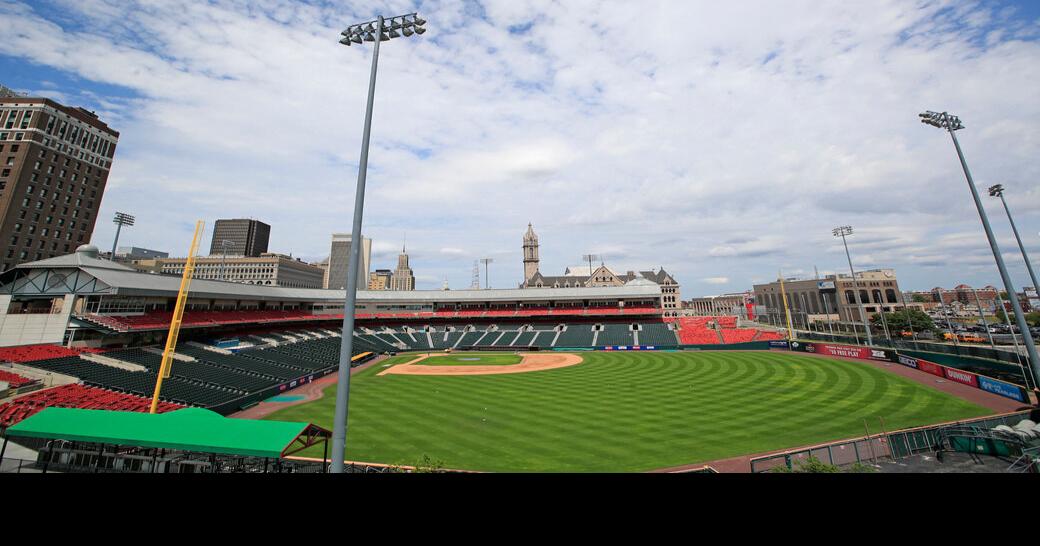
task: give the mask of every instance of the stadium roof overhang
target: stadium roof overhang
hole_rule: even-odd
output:
[[[180,276],[144,273],[115,263],[86,256],[79,253],[23,264],[0,275],[0,294],[24,296],[103,295],[138,297],[176,297],[180,286]],[[658,298],[662,295],[660,286],[652,283],[631,283],[625,286],[608,287],[546,288],[467,290],[358,291],[358,303],[414,304],[484,302],[533,302],[602,299],[616,300]],[[189,298],[200,299],[330,303],[338,303],[344,301],[344,291],[338,290],[276,287],[232,282],[192,279]]]
[[[6,436],[62,440],[132,447],[163,449],[201,453],[270,458],[281,458],[325,441],[332,435],[330,431],[312,424],[291,422],[230,419],[208,410],[197,408],[188,408],[162,414],[49,407],[11,427],[6,430]]]

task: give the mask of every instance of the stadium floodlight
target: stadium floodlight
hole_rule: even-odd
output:
[[[350,26],[340,34],[350,39],[345,45],[367,41],[374,42],[360,160],[354,205],[352,238],[347,272],[341,345],[338,373],[338,383],[334,419],[332,454],[330,470],[334,473],[342,473],[344,469],[351,365],[359,264],[363,243],[362,230],[363,210],[377,72],[380,43],[392,39],[384,33],[386,18],[379,16],[375,20]],[[408,16],[417,17],[416,12],[402,16],[391,17],[390,20],[403,19]],[[374,35],[379,35],[381,40],[375,40]]]
[[[599,255],[591,254],[587,254],[582,256],[583,261],[589,261],[589,266],[590,278],[593,274],[593,261],[601,259]]]
[[[489,279],[488,274],[488,265],[494,262],[494,258],[481,258],[479,261],[484,264],[485,268],[485,288],[490,289]]]
[[[858,304],[859,314],[865,328],[868,346],[873,345],[871,332],[868,320],[865,313],[865,308],[859,294],[858,284],[847,244],[846,237],[853,234],[853,227],[846,225],[834,228],[832,232],[835,237],[841,237],[845,248],[846,253],[851,276],[852,276],[854,301]],[[859,343],[858,333],[856,335],[857,343]]]
[[[1025,247],[1020,236],[1015,223],[1009,209],[1004,196],[1004,187],[1000,184],[989,187],[989,195],[992,197],[999,197],[1003,205],[1013,232],[1015,236],[1028,272],[1032,282],[1034,290],[1040,292],[1040,286]]]
[[[226,280],[225,272],[226,270],[225,268],[227,251],[228,247],[234,246],[235,243],[233,241],[224,239],[220,241],[220,245],[222,249],[222,258],[220,272],[220,280]]]
[[[117,225],[117,230],[115,236],[110,259],[111,261],[115,261],[116,251],[121,229],[124,226],[133,226],[135,222],[135,217],[131,215],[121,212],[116,212],[112,221]]]
[[[1040,358],[1016,293],[988,219],[956,135],[956,131],[964,128],[959,118],[945,112],[939,113],[929,111],[920,115],[922,122],[947,131],[950,135],[954,145],[991,249],[1015,316],[1017,324],[1022,333],[1028,354],[1029,363],[1035,378],[1040,378]],[[1040,390],[1036,393],[1040,397]]]

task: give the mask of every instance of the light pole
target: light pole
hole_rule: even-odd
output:
[[[1018,244],[1032,282],[1034,290],[1040,293],[1040,282],[1038,282],[1037,277],[1033,269],[1025,248],[1004,197],[1004,188],[999,184],[990,187],[988,191],[990,196],[999,196],[1007,215]]]
[[[912,325],[912,316],[908,307],[907,306],[905,298],[905,293],[901,290],[899,291],[902,301],[903,307],[907,317],[908,328],[911,333],[915,348],[916,350],[918,347],[916,334]],[[902,333],[900,333],[900,338],[902,338]]]
[[[1037,352],[1036,346],[1021,309],[1014,287],[1005,265],[997,242],[993,233],[957,138],[955,132],[964,127],[959,118],[944,112],[940,113],[929,111],[920,115],[921,122],[948,131],[956,149],[959,159],[993,254],[1015,315],[1017,324],[1022,333],[1026,346],[1029,362],[1034,378],[1040,375],[1040,356]]]
[[[110,257],[111,261],[115,261],[116,250],[122,226],[133,226],[135,222],[135,217],[131,215],[121,212],[116,212],[113,221],[117,226],[117,230],[115,236],[111,255]]]
[[[219,241],[222,249],[222,258],[220,272],[220,280],[226,280],[225,269],[226,260],[227,248],[234,245],[234,242],[229,240],[224,239],[224,240]]]
[[[884,294],[879,289],[872,292],[876,292],[878,303],[879,301],[879,313],[881,317],[885,334],[890,346],[894,347],[888,326],[887,325],[887,320],[885,316],[885,312],[884,308],[885,302]]]
[[[957,335],[953,328],[943,300],[941,290],[937,290],[937,294],[940,305],[949,330],[954,342],[955,346],[959,346],[959,343]]]
[[[854,287],[853,292],[855,302],[858,304],[859,313],[866,331],[867,342],[868,346],[873,345],[871,333],[868,320],[865,314],[865,310],[862,300],[859,295],[858,284],[845,237],[853,233],[853,227],[845,225],[837,227],[832,230],[833,235],[842,239],[845,249]],[[857,336],[857,344],[858,342],[858,334]]]
[[[972,288],[973,293],[976,300],[977,306],[982,323],[985,330],[988,336],[991,347],[995,353],[996,349],[995,344],[987,322],[986,321],[983,311],[982,312],[981,302],[976,289]]]
[[[600,256],[593,254],[587,254],[582,256],[583,261],[588,261],[589,263],[590,279],[593,274],[593,261],[600,259]]]
[[[363,244],[362,229],[363,208],[377,70],[380,43],[403,35],[407,37],[425,33],[423,26],[426,22],[415,13],[385,19],[382,15],[373,21],[352,25],[341,33],[343,37],[339,42],[344,45],[360,44],[364,41],[374,42],[362,143],[355,197],[351,249],[348,264],[337,390],[334,420],[332,454],[330,472],[343,473],[344,465],[349,399],[350,373],[353,343],[358,271]]]
[[[485,267],[485,286],[486,290],[491,288],[489,283],[488,268],[489,264],[494,262],[494,258],[482,258],[479,260]]]
[[[1005,316],[1005,321],[1012,338],[1017,361],[1022,371],[1026,387],[1029,388],[1029,379],[1022,361],[1022,357],[1018,342],[1005,307],[1004,302],[997,290],[997,297],[999,304],[999,308]]]

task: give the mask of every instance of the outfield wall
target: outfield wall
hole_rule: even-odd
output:
[[[836,357],[892,362],[952,381],[960,383],[1024,403],[1030,403],[1026,389],[1020,385],[958,368],[944,365],[914,356],[906,355],[894,350],[826,343],[805,342],[796,340],[790,344],[791,350]]]

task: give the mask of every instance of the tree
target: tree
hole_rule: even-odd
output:
[[[925,295],[919,294],[912,294],[912,301],[916,303],[927,303],[933,301]]]
[[[996,317],[998,318],[999,322],[1003,324],[1007,324],[1010,320],[1008,314],[1005,309],[1005,308],[998,306],[996,310]]]
[[[935,329],[934,321],[923,311],[912,309],[901,310],[891,313],[885,313],[885,320],[890,330],[894,332],[906,330],[910,324],[915,332],[931,331]],[[877,327],[883,327],[883,323],[880,314],[875,313],[870,317],[871,324]]]
[[[1033,311],[1025,315],[1026,322],[1031,326],[1040,326],[1040,311]]]

